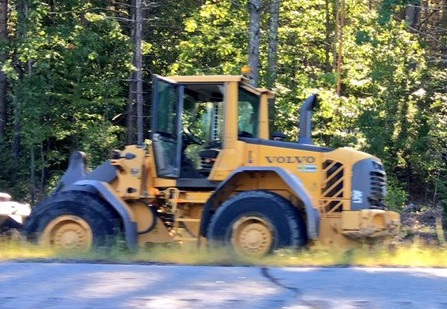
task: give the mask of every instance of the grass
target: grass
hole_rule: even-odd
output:
[[[320,247],[315,247],[297,252],[286,250],[281,250],[270,256],[262,258],[246,258],[238,257],[223,250],[208,250],[204,248],[190,248],[179,246],[161,246],[130,252],[118,246],[104,250],[99,250],[88,252],[61,252],[51,248],[36,245],[17,240],[10,240],[2,239],[0,243],[0,260],[27,260],[72,261],[119,263],[169,263],[197,265],[257,265],[280,266],[369,266],[422,267],[447,267],[447,246],[422,246],[415,242],[411,244],[399,245],[391,250],[387,248],[360,248],[348,250],[337,250]]]

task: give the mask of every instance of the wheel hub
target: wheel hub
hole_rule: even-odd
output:
[[[85,251],[91,249],[93,238],[93,234],[91,229],[87,222],[80,217],[64,215],[55,218],[46,226],[42,234],[41,239],[43,243],[58,248],[68,250],[81,250]]]
[[[271,248],[273,240],[273,230],[271,224],[263,218],[257,217],[244,217],[237,220],[233,226],[232,231],[232,239],[231,239],[233,246],[237,252],[243,255],[254,256],[262,256],[268,253]]]

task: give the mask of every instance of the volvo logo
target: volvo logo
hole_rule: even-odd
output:
[[[358,204],[362,204],[363,202],[363,192],[358,190],[353,190],[352,193],[352,203]]]
[[[265,160],[266,159],[268,163],[280,163],[278,164],[285,163],[306,163],[310,164],[315,162],[315,157],[311,156],[265,156]]]

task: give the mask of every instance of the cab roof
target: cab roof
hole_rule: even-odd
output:
[[[254,87],[249,83],[249,79],[242,75],[185,75],[183,76],[167,76],[167,78],[180,83],[207,83],[205,82],[215,83],[222,82],[220,83],[229,82],[240,82],[245,86],[251,88],[256,92],[261,93],[268,93],[270,97],[274,94],[269,90],[265,88],[258,88]]]
[[[192,82],[190,83],[201,82],[229,82],[234,81],[239,82],[243,81],[248,82],[248,79],[241,75],[192,75],[188,76],[187,75],[183,76],[167,76],[168,79],[171,79],[178,82],[187,83]]]

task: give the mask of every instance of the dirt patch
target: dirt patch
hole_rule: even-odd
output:
[[[434,207],[423,206],[413,203],[411,203],[405,207],[401,212],[401,220],[402,228],[399,237],[401,242],[419,242],[425,245],[440,245],[444,243],[447,238],[447,229],[442,226],[443,219],[441,210]]]

